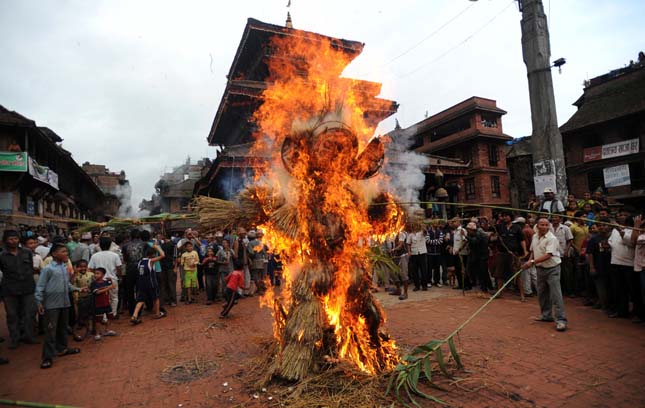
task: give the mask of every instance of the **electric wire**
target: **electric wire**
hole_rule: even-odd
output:
[[[513,0],[509,3],[502,9],[484,24],[463,40],[437,57],[418,66],[414,69],[402,75],[398,76],[398,78],[402,79],[414,74],[422,69],[427,67],[437,62],[467,42],[484,29],[497,19],[501,15],[516,1]]]

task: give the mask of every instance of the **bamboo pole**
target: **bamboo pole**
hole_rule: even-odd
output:
[[[606,222],[595,220],[589,220],[588,218],[569,216],[564,215],[532,210],[522,209],[511,207],[498,206],[483,204],[459,203],[451,202],[429,201],[411,201],[407,202],[394,202],[394,204],[401,205],[428,204],[442,204],[460,207],[467,207],[486,208],[519,212],[541,215],[547,218],[553,215],[560,215],[563,219],[570,220],[580,220],[586,222],[591,222],[595,224],[600,224],[618,228],[627,228],[641,232],[645,232],[645,228],[628,227],[616,223]],[[370,206],[377,206],[389,204],[393,204],[391,203],[371,203]]]
[[[0,405],[13,406],[27,407],[40,408],[74,408],[76,407],[65,405],[54,404],[44,403],[32,402],[12,400],[4,399],[0,399]]]

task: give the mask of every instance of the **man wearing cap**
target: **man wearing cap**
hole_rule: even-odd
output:
[[[565,331],[567,327],[567,322],[564,304],[560,284],[560,246],[558,240],[550,230],[551,226],[547,218],[539,218],[537,226],[537,232],[533,237],[530,249],[531,253],[529,261],[522,265],[522,269],[527,269],[532,266],[536,266],[538,282],[538,295],[541,312],[541,316],[536,318],[535,321],[548,322],[554,322],[553,307],[555,304],[555,319],[557,331]]]
[[[540,207],[540,212],[554,213],[561,214],[565,213],[565,209],[561,201],[556,198],[554,194],[553,189],[549,188],[545,188],[543,193],[544,199]]]
[[[3,237],[4,250],[0,255],[0,269],[3,273],[2,293],[4,300],[7,324],[10,336],[10,350],[18,347],[20,341],[30,344],[36,344],[33,327],[35,312],[35,299],[34,294],[36,285],[34,280],[33,257],[31,252],[19,246],[19,233],[14,230],[4,230]]]

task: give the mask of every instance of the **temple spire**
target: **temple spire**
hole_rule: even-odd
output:
[[[290,13],[291,12],[288,12],[285,26],[288,28],[293,28],[292,19]]]

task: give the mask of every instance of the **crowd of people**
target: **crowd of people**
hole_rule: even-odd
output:
[[[607,202],[600,192],[588,193],[580,201],[570,194],[566,206],[554,197],[553,190],[545,189],[542,201],[532,197],[526,212],[501,211],[492,221],[485,217],[443,219],[430,219],[428,225],[411,226],[383,244],[400,266],[400,273],[389,277],[373,278],[374,282],[383,284],[389,292],[403,300],[408,299],[408,285],[413,285],[413,291],[426,291],[433,287],[448,285],[455,289],[470,290],[478,286],[480,291],[490,296],[520,270],[519,274],[506,290],[517,290],[521,302],[537,293],[542,311],[539,321],[555,321],[557,330],[564,331],[567,324],[563,297],[583,297],[585,306],[601,310],[611,318],[633,318],[635,323],[645,323],[645,273],[641,273],[645,267],[645,239],[643,214],[636,214],[635,209],[623,206],[611,212]],[[503,290],[497,297],[505,296]]]
[[[263,240],[263,231],[239,229],[200,236],[197,231],[189,229],[180,236],[154,235],[146,229],[131,229],[127,234],[105,231],[49,237],[45,232],[27,234],[12,230],[4,230],[0,255],[0,293],[3,298],[9,335],[8,348],[13,350],[24,344],[43,343],[41,368],[50,368],[57,357],[80,353],[79,349],[68,344],[68,337],[80,342],[90,339],[97,341],[118,335],[110,323],[126,315],[132,325],[165,317],[179,301],[189,306],[203,298],[205,305],[221,304],[220,317],[225,318],[240,298],[265,293],[268,284],[279,286],[286,255],[271,252]],[[401,268],[399,273],[373,279],[376,291],[379,283],[384,284],[389,292],[403,300],[407,299],[410,282],[415,292],[443,286],[469,291],[476,287],[487,296],[497,292],[512,276],[517,276],[507,290],[516,290],[522,303],[537,293],[542,313],[535,319],[556,323],[556,330],[563,331],[568,327],[563,297],[583,297],[585,305],[601,310],[613,318],[633,318],[636,323],[645,322],[645,220],[625,205],[612,213],[601,194],[588,194],[580,201],[571,195],[565,206],[547,188],[542,201],[532,200],[525,215],[502,211],[492,221],[484,217],[443,219],[431,219],[428,224],[411,225],[382,244]],[[0,364],[8,364],[8,359],[0,357]]]
[[[126,235],[112,231],[73,233],[69,237],[55,236],[49,241],[47,234],[22,234],[15,230],[5,230],[2,237],[3,246],[0,250],[0,293],[3,298],[9,335],[8,348],[15,351],[21,344],[38,344],[40,334],[43,342],[41,368],[51,368],[55,358],[79,353],[81,349],[68,345],[69,336],[79,343],[89,338],[97,342],[119,334],[111,328],[111,322],[126,315],[132,325],[141,324],[144,313],[150,320],[164,318],[179,301],[188,305],[198,302],[203,291],[206,305],[221,304],[219,316],[225,319],[240,298],[266,291],[266,280],[279,287],[282,268],[281,254],[272,254],[262,242],[262,231],[240,229],[236,231],[226,231],[200,236],[197,231],[187,229],[182,236],[168,237],[161,233],[154,235],[146,229],[132,229]],[[0,364],[9,363],[8,359],[0,356]]]

